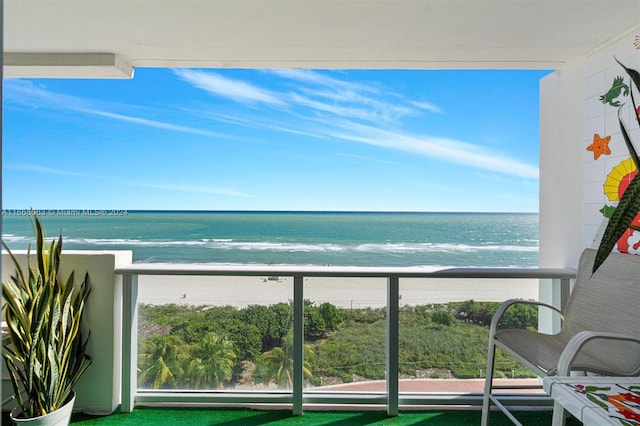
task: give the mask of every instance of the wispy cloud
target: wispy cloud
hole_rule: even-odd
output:
[[[173,72],[182,80],[204,91],[239,103],[253,105],[264,105],[291,113],[295,109],[302,109],[308,113],[321,113],[371,122],[395,122],[403,117],[419,115],[425,111],[434,112],[443,112],[436,106],[426,102],[417,102],[409,100],[396,93],[388,93],[375,85],[343,80],[316,71],[287,69],[271,70],[263,71],[281,78],[287,88],[279,91],[264,88],[239,79],[229,78],[214,72],[183,69],[177,69]]]
[[[60,175],[80,177],[97,178],[101,178],[102,176],[71,171],[58,169],[47,167],[29,164],[20,164],[4,163],[3,166],[4,169],[18,170],[21,171],[41,173],[45,174]]]
[[[350,122],[342,122],[343,131],[330,131],[332,136],[340,139],[382,147],[390,149],[413,153],[423,156],[440,159],[453,163],[484,170],[531,179],[539,179],[539,169],[535,166],[512,159],[499,153],[493,152],[479,146],[458,140],[428,136],[415,136],[398,132],[394,132]]]
[[[87,109],[82,111],[89,114],[91,114],[114,119],[151,127],[187,133],[197,134],[207,136],[223,138],[227,138],[230,136],[192,127],[180,125],[159,121],[147,119],[110,112]]]
[[[37,109],[47,109],[70,110],[77,111],[91,107],[91,101],[81,97],[53,92],[40,85],[35,84],[34,81],[18,79],[7,79],[3,81],[3,94],[4,100],[8,105],[15,104]]]
[[[372,122],[394,122],[403,117],[417,115],[426,110],[433,112],[440,112],[436,106],[425,103],[418,103],[407,100],[399,94],[386,91],[382,88],[375,85],[343,80],[313,71],[307,70],[271,70],[275,75],[300,83],[306,84],[306,86],[297,85],[294,89],[294,93],[290,94],[293,103],[314,109],[318,111],[333,113],[342,117],[346,116]]]
[[[276,94],[270,91],[245,82],[241,80],[227,78],[216,73],[185,69],[175,69],[174,72],[179,78],[196,87],[214,95],[230,99],[234,101],[246,104],[258,103],[281,107],[287,105]]]
[[[199,115],[205,118],[224,123],[250,128],[268,130],[279,132],[324,139],[326,136],[319,133],[310,131],[301,127],[295,127],[295,123],[285,123],[275,120],[265,120],[264,118],[252,116],[245,114],[241,116],[228,114],[224,114],[213,111],[203,111],[187,110],[189,113]]]
[[[434,104],[428,102],[422,101],[409,101],[409,104],[417,108],[424,110],[430,111],[430,112],[442,114],[444,112],[441,108]]]
[[[334,104],[319,101],[293,93],[291,96],[292,101],[299,105],[310,108],[316,111],[331,114],[340,117],[346,117],[368,121],[375,121],[380,120],[385,121],[389,121],[388,116],[373,109],[360,108],[352,105],[341,105],[333,103]]]
[[[288,92],[269,91],[237,80],[232,80],[213,73],[199,71],[177,70],[176,74],[207,91],[205,81],[216,82],[214,92],[241,102],[246,100],[267,103],[272,99],[284,99],[291,108],[277,111],[284,117],[271,114],[262,122],[212,112],[212,118],[243,126],[329,138],[367,144],[437,159],[459,165],[529,179],[538,179],[538,168],[474,144],[452,139],[388,130],[403,117],[421,114],[423,110],[432,113],[445,113],[437,105],[421,100],[410,100],[399,94],[382,92],[378,87],[358,82],[345,81],[315,71],[305,70],[268,70],[274,75],[296,83]],[[298,113],[297,129],[290,128],[291,117]],[[283,126],[280,121],[288,123]]]
[[[331,88],[334,92],[355,94],[357,93],[380,94],[380,90],[373,86],[358,82],[337,79],[313,70],[285,69],[273,69],[267,71],[283,78],[284,78],[304,83]]]
[[[164,183],[158,183],[138,182],[119,177],[91,174],[52,168],[30,164],[15,164],[10,163],[3,164],[3,168],[7,169],[39,173],[44,174],[88,178],[112,181],[124,184],[128,187],[133,186],[160,189],[170,191],[184,192],[227,196],[245,198],[256,198],[256,196],[230,188],[221,188],[196,185],[180,185]]]
[[[108,109],[116,109],[128,111],[141,108],[123,104],[106,103],[72,95],[58,93],[47,89],[42,86],[35,85],[31,80],[10,79],[4,81],[4,97],[7,102],[35,109],[46,109],[62,111],[70,111],[118,120],[145,126],[180,132],[220,138],[236,138],[232,135],[217,133],[204,129],[140,117],[130,114],[124,114],[120,112],[112,112]]]

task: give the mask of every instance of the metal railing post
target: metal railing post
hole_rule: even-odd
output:
[[[293,404],[292,415],[303,415],[303,395],[304,377],[303,373],[304,355],[304,307],[303,284],[304,277],[297,274],[294,278],[293,298],[294,302],[293,341]]]
[[[138,286],[138,275],[124,274],[123,279],[122,331],[122,379],[121,412],[131,412],[134,407],[137,390],[137,357],[138,329],[137,325],[138,321],[137,308]]]
[[[399,368],[398,364],[399,360],[399,277],[393,276],[388,278],[387,291],[387,319],[386,326],[387,330],[386,337],[386,367],[387,399],[387,412],[388,416],[397,416],[399,412],[399,384],[398,380],[399,374]]]

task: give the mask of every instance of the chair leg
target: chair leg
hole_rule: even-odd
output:
[[[489,343],[485,381],[483,400],[481,423],[481,426],[487,426],[488,424],[490,408],[490,398],[492,391],[492,385],[494,369],[495,353],[495,345],[493,335],[491,335]]]

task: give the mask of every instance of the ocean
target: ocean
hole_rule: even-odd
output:
[[[417,266],[435,269],[446,267],[533,267],[538,265],[538,215],[522,213],[390,213],[368,212],[261,212],[183,211],[69,210],[38,210],[49,240],[61,233],[63,237],[63,250],[132,250],[135,263],[198,263],[368,266]],[[12,249],[25,249],[34,237],[29,212],[22,210],[3,210],[3,241]]]

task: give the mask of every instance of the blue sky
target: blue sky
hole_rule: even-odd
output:
[[[546,71],[273,70],[203,69],[137,69],[133,80],[4,79],[3,208],[72,209],[301,210],[392,211],[479,211],[538,212],[538,86]]]

